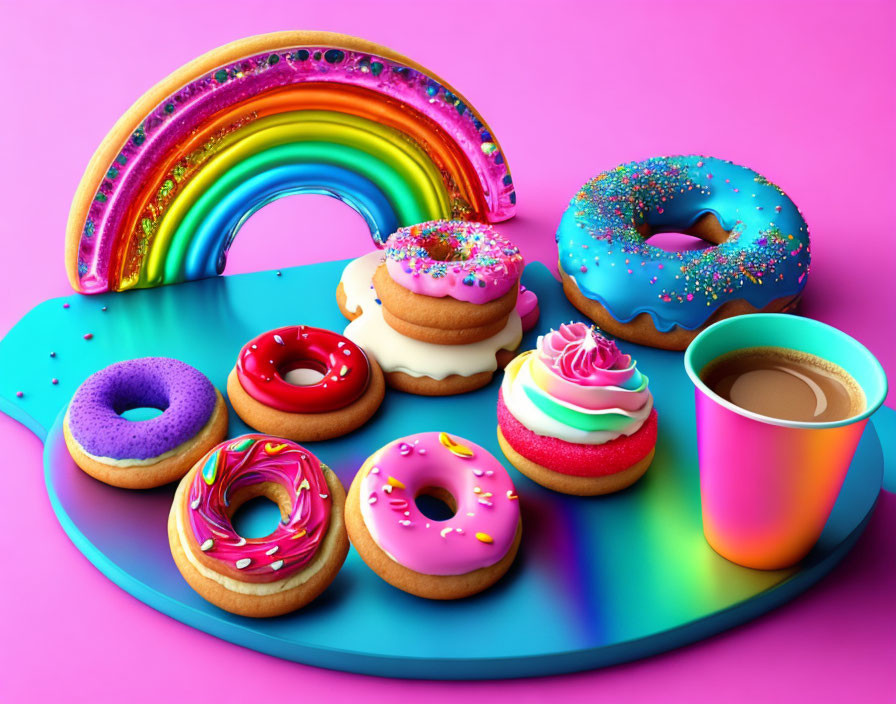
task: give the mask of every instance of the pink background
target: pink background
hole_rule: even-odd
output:
[[[892,377],[896,370],[892,303],[893,242],[885,216],[892,205],[894,149],[894,6],[884,2],[715,2],[492,3],[352,2],[218,2],[60,3],[0,1],[0,57],[4,68],[0,117],[0,250],[5,292],[0,298],[0,335],[40,300],[70,292],[63,272],[63,232],[70,199],[87,160],[115,119],[149,86],[191,58],[215,46],[246,35],[289,28],[328,29],[366,37],[407,54],[454,83],[489,120],[508,156],[519,196],[519,216],[502,228],[533,259],[553,262],[553,233],[568,199],[589,176],[616,163],[666,153],[707,153],[750,165],[781,185],[802,208],[813,235],[813,264],[802,312],[842,328],[870,346]],[[892,536],[896,534],[896,496],[884,492],[866,533],[842,566],[809,593],[766,617],[700,644],[637,663],[589,673],[530,681],[451,683],[394,681],[325,671],[281,661],[225,643],[160,615],[112,585],[79,554],[55,522],[41,479],[41,442],[8,418],[0,416],[6,482],[0,498],[3,574],[0,598],[0,701],[49,699],[155,701],[161,698],[216,700],[349,697],[434,702],[496,695],[522,701],[584,696],[619,701],[890,700],[896,690],[896,563]],[[280,200],[254,217],[234,244],[230,273],[361,254],[369,246],[365,228],[355,213],[328,199],[308,197]],[[336,251],[308,239],[323,232],[341,235],[347,246]]]

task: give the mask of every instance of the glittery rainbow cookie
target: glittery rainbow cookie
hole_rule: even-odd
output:
[[[466,98],[442,79],[411,60],[374,43],[340,34],[296,31],[255,36],[226,45],[192,61],[152,88],[121,118],[92,157],[73,201],[66,232],[66,268],[74,289],[86,293],[141,288],[213,276],[223,271],[229,246],[243,221],[260,207],[281,196],[299,192],[333,195],[361,213],[378,245],[399,226],[445,218],[497,222],[513,216],[516,196],[508,166],[493,132]]]
[[[641,374],[631,356],[622,354],[614,343],[584,323],[570,323],[539,337],[536,349],[519,356],[507,366],[498,401],[498,440],[504,454],[523,473],[534,481],[558,492],[579,495],[605,494],[629,487],[645,473],[654,456],[657,436],[657,417],[646,376]]]
[[[756,172],[730,162],[703,156],[672,156],[624,164],[593,177],[573,198],[557,230],[559,267],[565,293],[572,303],[607,332],[637,343],[669,349],[684,349],[700,330],[718,320],[740,314],[758,312],[786,312],[794,308],[805,285],[810,263],[809,230],[797,207],[780,188]],[[712,244],[709,248],[689,251],[668,251],[649,244],[649,237],[662,232],[684,232]]]

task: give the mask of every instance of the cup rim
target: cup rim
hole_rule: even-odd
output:
[[[719,405],[741,416],[766,424],[798,429],[823,429],[847,426],[866,419],[872,415],[883,403],[888,391],[888,384],[885,372],[879,360],[860,342],[846,333],[830,325],[808,317],[782,313],[754,313],[723,319],[705,328],[693,339],[685,350],[684,359],[685,370],[695,387]],[[875,374],[880,378],[881,386],[880,392],[875,399],[867,398],[867,390],[862,386],[862,390],[866,395],[866,407],[863,412],[840,420],[820,422],[786,420],[760,414],[740,407],[725,399],[713,391],[700,379],[699,371],[694,368],[693,359],[698,342],[703,338],[723,327],[740,324],[739,319],[745,317],[755,317],[797,320],[802,324],[824,329],[828,332],[845,338],[863,354]]]

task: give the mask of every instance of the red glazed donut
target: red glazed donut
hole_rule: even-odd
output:
[[[364,424],[376,411],[383,399],[385,386],[382,373],[376,361],[366,355],[360,347],[343,336],[328,330],[309,326],[290,326],[269,331],[248,342],[240,352],[235,366],[228,378],[228,394],[235,411],[248,425],[262,432],[288,438],[295,441],[319,441],[343,435]],[[319,381],[308,385],[292,384],[284,378],[289,371],[302,368],[315,370],[323,375]]]

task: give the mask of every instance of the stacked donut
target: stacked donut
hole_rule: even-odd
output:
[[[471,391],[487,384],[496,370],[510,361],[521,341],[523,330],[533,326],[538,315],[536,296],[519,285],[525,261],[517,248],[487,224],[455,221],[432,221],[397,230],[387,241],[385,251],[374,251],[348,264],[337,289],[337,300],[344,315],[352,321],[343,333],[377,359],[390,386],[411,393],[426,395],[449,395]]]

